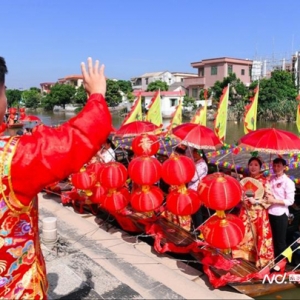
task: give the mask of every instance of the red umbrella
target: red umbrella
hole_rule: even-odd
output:
[[[124,136],[122,137],[129,136],[135,136],[139,135],[143,133],[154,133],[154,132],[161,127],[159,127],[152,123],[147,121],[134,121],[127,124],[123,125],[117,130],[115,134],[118,136]]]
[[[173,134],[181,139],[183,144],[199,149],[208,149],[215,150],[223,145],[212,129],[209,128],[202,125],[191,123],[186,123],[175,127],[172,131]]]
[[[262,128],[255,131],[249,133],[242,137],[239,141],[239,147],[245,146],[251,148],[251,150],[277,154],[300,153],[300,140],[298,136],[288,131],[278,129],[274,128]]]
[[[34,115],[27,115],[21,120],[24,121],[36,121],[41,122],[41,119],[38,117]]]

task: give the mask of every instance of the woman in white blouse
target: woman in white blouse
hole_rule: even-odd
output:
[[[98,157],[100,162],[105,163],[112,162],[110,161],[115,161],[115,153],[114,151],[115,147],[111,140],[109,139],[108,138],[104,144],[103,144],[101,149],[97,154]]]

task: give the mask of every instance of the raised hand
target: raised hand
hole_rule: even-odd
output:
[[[83,77],[83,81],[85,89],[89,96],[90,95],[95,93],[99,93],[102,94],[105,98],[106,88],[106,79],[104,73],[105,66],[101,65],[99,69],[99,62],[100,61],[96,60],[94,66],[93,63],[92,58],[89,57],[87,61],[88,70],[86,70],[86,66],[84,62],[81,63],[81,69]]]

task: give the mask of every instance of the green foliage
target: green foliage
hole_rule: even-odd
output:
[[[196,101],[195,100],[193,97],[188,97],[190,96],[185,95],[182,103],[183,107],[186,107],[195,106]]]
[[[83,105],[86,103],[87,99],[87,94],[85,90],[83,85],[81,85],[76,91],[73,99],[75,103]]]
[[[151,82],[148,86],[146,91],[148,92],[149,91],[156,91],[160,89],[160,91],[168,91],[168,85],[167,83],[160,80],[156,80],[158,81]]]
[[[21,99],[22,91],[15,89],[7,89],[6,92],[7,102],[9,107],[13,107],[12,106],[16,107],[18,106]]]
[[[110,106],[115,106],[119,104],[122,100],[122,95],[121,97],[118,81],[116,81],[108,79],[107,82],[106,100],[109,107]]]
[[[132,92],[128,92],[127,94],[127,98],[130,103],[132,103],[134,101],[135,97],[133,93]]]
[[[128,94],[128,93],[133,91],[132,86],[130,81],[122,80],[118,80],[119,89],[126,94]]]
[[[58,83],[51,87],[50,93],[47,96],[43,98],[42,103],[43,107],[47,110],[52,110],[55,105],[59,105],[65,108],[65,105],[71,103],[76,91],[75,87],[67,84],[58,84]]]
[[[201,100],[205,99],[204,94],[205,89],[202,89],[200,90],[199,99],[203,99]],[[210,88],[208,89],[207,90],[207,99],[209,99],[210,98],[212,93],[212,89]]]
[[[297,95],[297,90],[293,80],[293,75],[286,71],[276,70],[271,73],[271,78],[267,79],[265,78],[260,81],[260,87],[258,107],[258,115],[263,118],[267,120],[277,121],[283,119],[290,121],[295,118],[295,113],[297,104],[295,99]],[[254,87],[257,82],[250,85],[250,89]]]
[[[40,104],[41,100],[42,97],[39,89],[35,88],[31,88],[28,90],[23,91],[22,95],[22,99],[25,105],[25,107],[29,108],[33,108],[33,109],[37,108]]]

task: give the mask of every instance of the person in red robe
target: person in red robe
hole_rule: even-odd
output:
[[[0,188],[1,193],[0,198],[0,299],[46,299],[48,284],[46,274],[45,264],[40,246],[38,226],[38,217],[37,194],[47,185],[65,178],[71,174],[79,171],[83,164],[88,162],[106,140],[112,129],[112,120],[104,98],[106,90],[106,79],[104,73],[104,66],[97,61],[93,64],[92,59],[88,57],[88,67],[86,71],[85,63],[81,64],[84,86],[89,97],[83,110],[76,116],[57,128],[52,128],[42,125],[38,126],[31,135],[0,137],[0,171],[1,175]],[[0,57],[0,120],[2,120],[6,109],[5,82],[5,76],[7,69],[4,58]]]
[[[240,211],[239,217],[241,218],[245,226],[245,234],[241,243],[231,251],[234,258],[241,258],[255,263],[256,267],[262,268],[274,259],[274,254],[272,234],[268,216],[267,205],[263,198],[261,199],[255,199],[252,197],[246,198]],[[268,185],[267,178],[261,173],[262,161],[257,157],[251,157],[248,162],[248,168],[250,175],[249,177],[253,178],[261,182],[266,192],[268,189]]]

